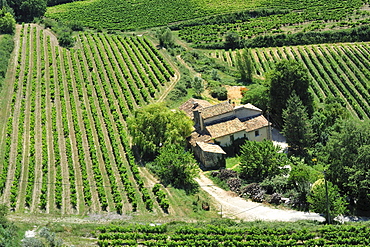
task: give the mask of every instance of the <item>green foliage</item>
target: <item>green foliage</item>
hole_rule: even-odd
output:
[[[154,161],[153,172],[158,175],[162,183],[166,185],[171,185],[177,188],[192,189],[195,184],[194,178],[198,176],[199,169],[197,164],[194,158],[192,153],[185,151],[183,147],[173,144],[168,144],[170,145],[165,145],[160,149],[159,154]]]
[[[247,90],[242,93],[243,97],[241,100],[241,103],[244,104],[250,103],[259,108],[264,112],[268,109],[269,101],[269,86],[264,84],[253,84],[249,86],[248,85],[248,90]]]
[[[0,8],[0,34],[13,34],[15,30],[15,20],[11,13],[7,12],[6,8],[4,6],[1,10]]]
[[[230,32],[225,35],[225,45],[224,43],[225,49],[235,49],[240,47],[240,38],[238,34],[234,32]]]
[[[204,83],[203,79],[199,77],[195,76],[197,77],[194,77],[192,84],[192,88],[194,89],[195,95],[195,96],[200,97],[201,97],[201,95],[204,91],[205,90]]]
[[[237,52],[236,55],[236,61],[237,67],[240,73],[242,82],[247,83],[251,83],[252,81],[253,61],[250,49],[243,49],[241,52]]]
[[[44,24],[45,28],[51,28],[55,33],[57,37],[60,46],[64,47],[69,48],[73,47],[75,41],[72,35],[74,35],[73,34],[72,30],[81,31],[83,28],[80,23],[76,21],[72,21],[67,23],[65,23],[48,18],[44,18],[43,20],[42,18],[42,23]]]
[[[200,19],[186,21],[182,23],[175,24],[173,28],[178,29],[180,38],[184,39],[188,42],[194,43],[199,48],[222,48],[229,49],[222,40],[231,30],[239,36],[241,41],[240,43],[241,47],[270,47],[305,44],[344,42],[339,40],[358,39],[360,35],[356,35],[356,33],[341,30],[324,32],[316,29],[322,29],[335,28],[336,25],[330,25],[326,22],[330,20],[342,27],[351,27],[369,24],[369,20],[359,21],[358,19],[369,15],[367,12],[362,16],[353,11],[360,9],[363,5],[363,0],[357,0],[343,3],[333,0],[326,1],[324,4],[319,4],[315,1],[304,1],[297,3],[292,0],[285,1],[272,1],[261,4],[260,8],[256,8],[252,10],[240,10],[236,12],[213,16],[207,16]],[[300,24],[311,22],[311,28]],[[362,38],[368,39],[363,31]],[[353,15],[353,20],[348,20],[350,15]],[[288,27],[289,31],[285,34],[284,30]],[[293,33],[288,32],[294,29]],[[289,26],[293,26],[294,28],[289,28]]]
[[[342,225],[322,225],[318,222],[310,221],[284,222],[254,221],[246,222],[227,219],[213,219],[208,221],[204,220],[193,223],[187,223],[178,221],[157,226],[139,225],[112,225],[99,227],[98,232],[98,246],[127,245],[137,245],[138,240],[144,245],[151,246],[155,245],[180,246],[193,246],[197,245],[206,246],[311,246],[329,246],[333,245],[348,246],[365,246],[369,245],[369,224],[365,222],[350,223]]]
[[[174,39],[171,30],[167,27],[168,28],[164,28],[158,29],[156,35],[159,40],[159,44],[161,47],[170,48],[174,46]]]
[[[11,52],[13,51],[14,45],[13,37],[10,35],[2,35],[0,39],[0,88],[1,90],[3,80],[4,80],[8,66],[8,64],[10,57]]]
[[[278,153],[279,148],[275,146],[271,141],[265,140],[261,142],[251,141],[247,141],[241,146],[240,165],[239,167],[240,171],[240,176],[251,182],[260,182],[269,177],[273,177],[277,175],[286,173],[284,166],[288,164],[288,159],[284,153]]]
[[[330,96],[325,99],[323,106],[317,109],[314,113],[310,121],[311,123],[314,135],[312,141],[313,144],[317,144],[320,143],[325,145],[329,137],[329,134],[333,129],[339,120],[349,119],[349,114],[345,107],[345,104],[341,98],[335,98]]]
[[[313,134],[312,129],[311,123],[305,108],[302,103],[302,102],[293,90],[291,95],[286,104],[287,108],[283,110],[282,119],[283,117],[284,124],[282,132],[286,138],[286,140],[290,147],[290,152],[297,154],[305,154],[305,148],[309,147],[311,143]]]
[[[46,0],[8,0],[8,4],[14,11],[16,20],[19,21],[30,22],[34,20],[34,18],[37,18],[43,16],[46,11]]]
[[[327,144],[323,150],[322,157],[323,161],[329,165],[328,174],[330,181],[337,185],[341,191],[349,196],[353,205],[360,209],[367,209],[370,202],[370,173],[369,169],[370,157],[370,136],[369,121],[347,120],[343,121],[338,129],[332,132]]]
[[[8,209],[9,210],[7,206],[3,204],[0,204],[0,246],[7,247],[13,247],[20,246],[18,241],[17,238],[18,238],[17,233],[18,229],[13,223],[9,222],[7,218],[6,217],[8,213]]]
[[[95,1],[77,1],[70,3],[55,6],[48,9],[46,16],[56,19],[63,20],[75,20],[82,21],[86,27],[109,29],[112,30],[123,30],[121,31],[144,29],[152,27],[166,26],[167,24],[179,21],[223,13],[225,13],[256,6],[261,0],[254,2],[247,2],[243,0],[234,0],[231,5],[229,1],[215,0],[211,2],[204,0],[191,1],[183,0],[166,0],[168,1],[158,0],[151,1],[145,0],[137,0],[133,2],[122,0],[118,0],[113,2],[109,0],[99,0]]]
[[[63,241],[55,236],[55,233],[50,231],[49,228],[45,227],[43,227],[40,231],[40,237],[44,238],[49,246],[56,247],[61,247],[63,245]]]
[[[313,97],[309,91],[309,87],[311,82],[307,69],[299,62],[292,60],[283,60],[278,62],[275,67],[268,76],[269,76],[270,86],[270,104],[271,112],[275,117],[278,124],[282,126],[282,116],[283,110],[287,108],[287,102],[291,95],[293,91],[294,91],[307,109],[308,114],[312,114],[313,110]]]
[[[312,186],[311,193],[309,194],[307,199],[310,204],[311,209],[315,212],[323,214],[327,217],[327,207],[325,182],[323,178],[315,182]],[[347,204],[344,198],[340,194],[337,186],[333,185],[330,181],[327,181],[328,200],[329,206],[329,214],[331,219],[332,219],[339,215],[342,215],[347,212],[347,207],[346,209]]]
[[[210,92],[212,97],[217,98],[219,100],[226,100],[227,98],[227,94],[228,92],[226,88],[222,86],[220,86],[212,88]]]
[[[130,133],[133,138],[133,143],[138,149],[142,158],[149,160],[153,160],[158,153],[161,147],[170,144],[177,144],[184,145],[186,140],[184,139],[189,136],[193,127],[193,122],[181,111],[172,111],[166,107],[163,103],[158,103],[143,107],[135,111],[133,116],[127,119],[128,126]]]

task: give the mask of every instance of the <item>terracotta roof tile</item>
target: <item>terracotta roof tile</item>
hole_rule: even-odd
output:
[[[237,118],[235,118],[235,119],[207,126],[206,128],[212,137],[213,138],[217,138],[231,134],[239,132],[245,129],[245,127],[243,123]]]
[[[212,138],[211,138],[210,134],[206,131],[201,131],[197,130],[192,132],[188,140],[191,145],[194,146],[196,145],[196,142],[206,142],[204,143],[210,142]]]
[[[206,107],[212,106],[212,104],[205,100],[190,98],[190,99],[183,103],[178,109],[183,111],[192,119],[194,118],[193,111],[202,109]]]
[[[263,127],[267,127],[269,124],[266,118],[262,115],[261,115],[254,118],[248,120],[244,122],[243,121],[243,125],[245,126],[246,133],[247,132],[253,131],[259,129]]]
[[[201,109],[201,114],[203,119],[205,119],[223,114],[229,112],[233,111],[233,106],[227,101]]]
[[[196,142],[197,145],[205,152],[218,153],[222,154],[226,154],[226,152],[218,145],[212,143]]]

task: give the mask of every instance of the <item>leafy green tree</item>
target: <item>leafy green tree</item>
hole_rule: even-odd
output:
[[[310,204],[310,208],[315,212],[319,213],[324,214],[328,220],[327,209],[326,191],[325,184],[325,179],[318,179],[312,186],[311,192],[308,196],[308,201]],[[347,204],[344,198],[340,195],[338,187],[334,185],[329,181],[327,181],[328,202],[329,208],[329,213],[330,219],[334,219],[337,215],[342,215],[347,212]]]
[[[186,115],[183,111],[173,111],[168,108],[162,103],[157,103],[140,108],[134,112],[133,116],[128,118],[127,122],[129,131],[133,139],[133,143],[137,148],[142,158],[149,160],[153,160],[163,145],[176,144],[185,145],[185,138],[191,134],[193,127],[193,122]]]
[[[250,83],[252,82],[253,62],[251,53],[250,49],[244,49],[240,52],[237,52],[236,55],[236,64],[241,76],[241,80],[246,83]]]
[[[243,97],[241,101],[242,104],[245,104],[250,103],[264,111],[265,113],[268,108],[269,103],[269,88],[267,85],[261,84],[257,83],[259,84],[253,84],[250,86],[248,86],[248,90],[244,92],[243,93]]]
[[[235,49],[240,47],[240,38],[238,33],[232,32],[230,32],[226,34],[225,39],[225,44],[224,42],[225,49]]]
[[[23,21],[28,22],[33,21],[34,18],[43,16],[46,11],[47,3],[46,5],[46,0],[8,0],[8,4],[14,11],[16,20],[19,21]]]
[[[11,13],[7,12],[6,8],[4,6],[0,11],[0,34],[13,34],[15,30],[15,20]]]
[[[177,188],[191,189],[194,185],[194,178],[198,176],[199,170],[196,160],[194,158],[192,153],[184,150],[180,145],[170,144],[169,145],[165,145],[160,149],[159,154],[154,161],[153,172],[159,176],[161,181],[165,185],[171,185]]]
[[[370,161],[370,121],[366,120],[362,121],[358,120],[344,120],[337,129],[333,130],[325,147],[320,158],[329,165],[328,170],[328,174],[329,178],[343,193],[347,194],[350,199],[351,204],[358,209],[368,209],[368,205],[370,204],[370,171],[369,167]]]
[[[286,154],[277,152],[281,149],[275,146],[272,142],[273,141],[265,140],[261,142],[251,141],[247,141],[241,146],[240,165],[240,175],[249,181],[254,182],[260,182],[267,178],[286,173],[285,165],[290,164]]]
[[[211,96],[218,99],[219,100],[226,100],[228,96],[228,92],[226,88],[222,86],[218,86],[211,89]]]
[[[306,109],[299,97],[293,92],[287,102],[287,108],[283,112],[282,116],[283,118],[284,124],[282,132],[286,138],[286,140],[290,147],[290,151],[296,154],[305,154],[305,148],[309,147],[311,143],[311,139],[313,135],[311,123],[307,114]]]
[[[205,90],[204,83],[203,79],[197,76],[195,77],[194,78],[194,79],[192,83],[192,88],[194,89],[195,95],[195,96],[200,97],[201,97],[201,95],[204,91]]]
[[[308,114],[311,115],[313,112],[313,97],[309,91],[310,81],[307,70],[303,66],[302,64],[296,61],[292,60],[283,60],[278,62],[275,67],[268,76],[268,79],[270,83],[270,103],[271,113],[275,116],[274,119],[281,127],[283,123],[282,119],[282,115],[283,109],[286,109],[287,100],[291,95],[294,90],[298,96],[307,109]]]
[[[169,48],[174,46],[174,39],[171,30],[167,27],[165,28],[158,29],[156,34],[158,39],[159,39],[159,45],[162,47]]]
[[[288,180],[289,184],[293,189],[295,193],[294,194],[292,199],[296,207],[302,210],[308,210],[308,204],[307,199],[309,194],[311,190],[311,186],[314,182],[323,177],[322,173],[316,170],[312,167],[306,164],[303,159],[298,158],[294,156],[291,156],[290,159],[291,160],[290,169]]]
[[[313,144],[320,144],[325,145],[329,137],[330,132],[334,129],[336,124],[341,120],[348,119],[349,115],[347,109],[345,108],[345,104],[341,98],[335,98],[332,96],[328,96],[325,100],[324,104],[314,112],[311,119],[311,123],[314,135],[312,139]]]

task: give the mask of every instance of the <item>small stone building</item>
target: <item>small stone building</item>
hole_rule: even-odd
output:
[[[245,140],[256,141],[261,141],[265,139],[271,139],[271,127],[269,122],[262,114],[262,110],[250,104],[243,105],[235,107],[227,101],[212,106],[208,101],[196,99],[190,99],[178,108],[184,111],[194,122],[194,131],[190,137],[189,141],[196,157],[206,168],[220,168],[225,163],[224,159],[226,154],[225,150],[235,150],[234,147],[237,143],[241,143]]]

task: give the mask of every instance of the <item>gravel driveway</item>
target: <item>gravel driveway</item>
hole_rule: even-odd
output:
[[[266,206],[261,203],[258,203],[245,200],[241,198],[234,193],[230,191],[226,191],[214,185],[212,181],[203,174],[200,174],[200,177],[196,179],[200,186],[204,190],[208,193],[215,199],[216,203],[216,208],[218,203],[218,209],[222,217],[228,218],[241,219],[247,221],[261,220],[268,221],[287,221],[308,220],[325,221],[324,217],[323,217],[316,213],[310,213],[292,210],[287,210],[275,209],[271,207]]]

